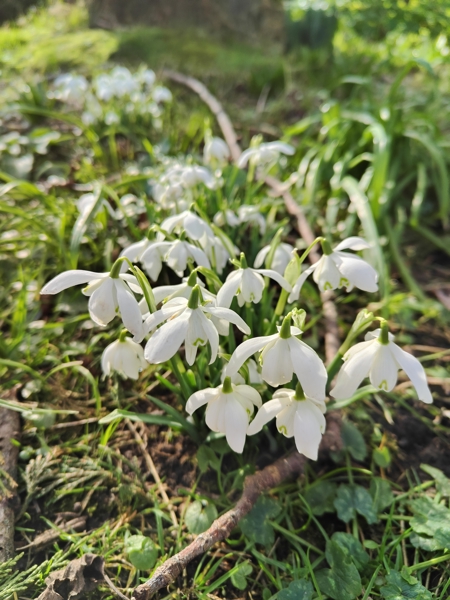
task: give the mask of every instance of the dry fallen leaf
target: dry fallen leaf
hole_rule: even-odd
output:
[[[87,554],[79,559],[73,560],[64,568],[51,574],[46,580],[47,588],[38,598],[38,600],[75,600],[82,597],[82,595],[95,589],[97,585],[105,580],[104,573],[104,561],[101,557],[91,554]]]

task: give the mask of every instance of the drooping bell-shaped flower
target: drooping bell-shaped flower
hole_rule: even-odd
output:
[[[262,143],[257,146],[249,148],[242,153],[237,164],[239,168],[244,168],[248,162],[259,167],[266,167],[277,162],[279,158],[280,154],[291,155],[295,154],[295,148],[289,144],[279,141],[273,141],[275,142]]]
[[[284,320],[279,332],[273,335],[257,337],[246,341],[239,345],[234,352],[226,369],[226,374],[231,377],[239,370],[247,359],[257,352],[261,352],[260,359],[262,378],[270,385],[276,387],[290,382],[295,374],[308,397],[320,401],[325,399],[325,391],[327,380],[327,374],[324,364],[314,350],[296,337],[302,333],[300,329],[291,326],[291,315],[289,314]]]
[[[237,296],[239,306],[243,306],[247,302],[260,303],[265,285],[263,276],[268,277],[276,281],[283,288],[289,292],[292,288],[282,275],[271,269],[253,269],[248,267],[244,253],[241,253],[240,262],[240,268],[229,274],[224,284],[219,291],[217,297],[217,302],[219,306],[229,307],[230,306],[234,296]]]
[[[312,273],[314,281],[318,284],[319,288],[322,292],[343,287],[350,292],[354,287],[369,292],[376,292],[378,288],[378,275],[373,267],[359,256],[343,251],[345,249],[362,250],[371,247],[364,239],[355,236],[345,239],[332,250],[326,239],[322,241],[323,256],[313,265],[304,271],[297,280],[287,301],[292,302],[297,300],[302,287],[308,276]]]
[[[253,435],[259,432],[265,424],[275,417],[278,431],[289,438],[294,437],[297,449],[300,453],[313,460],[317,460],[319,447],[326,425],[324,414],[327,410],[324,400],[317,400],[306,397],[299,383],[296,390],[281,388],[275,392],[272,400],[264,404],[248,427],[247,435]]]
[[[142,341],[144,334],[142,316],[138,301],[132,292],[141,294],[143,293],[134,275],[120,272],[122,260],[117,260],[110,273],[99,273],[83,270],[71,270],[61,273],[45,285],[41,290],[41,294],[55,294],[76,285],[89,283],[82,291],[84,295],[89,296],[88,308],[92,320],[99,325],[105,326],[119,314],[126,329],[133,334],[136,341]]]
[[[375,387],[389,392],[394,388],[397,382],[399,368],[403,369],[411,381],[417,393],[419,399],[425,403],[432,403],[433,399],[429,389],[425,372],[423,367],[417,358],[402,349],[394,343],[394,336],[388,332],[387,323],[383,323],[381,328],[366,334],[365,341],[357,344],[348,350],[344,356],[344,363],[338,374],[334,388],[330,391],[330,395],[337,399],[343,399],[352,397],[365,377],[369,377],[371,384]]]
[[[209,136],[205,142],[203,153],[203,159],[205,164],[214,167],[223,167],[228,163],[230,156],[230,151],[228,146],[223,139],[216,137]]]
[[[145,331],[150,332],[163,322],[168,321],[154,332],[147,343],[144,354],[147,361],[152,364],[159,364],[168,360],[173,357],[184,342],[187,362],[191,365],[195,362],[198,347],[209,344],[211,349],[211,357],[210,364],[216,360],[219,347],[219,333],[212,317],[235,324],[244,333],[248,335],[251,331],[247,324],[233,310],[201,303],[201,287],[196,284],[189,299],[177,298],[170,300],[159,310],[149,315],[145,322]]]
[[[294,249],[292,245],[285,243],[281,243],[276,246],[274,251],[270,268],[283,276],[287,266],[291,260]],[[262,248],[257,255],[254,262],[254,268],[259,268],[263,265],[267,258],[271,249],[271,245],[269,245]]]
[[[254,407],[260,407],[262,402],[259,393],[249,385],[234,385],[227,376],[222,384],[216,388],[208,388],[197,392],[191,395],[186,404],[186,410],[191,415],[200,407],[207,404],[205,418],[207,426],[213,431],[225,434],[229,446],[237,453],[242,453],[244,446],[249,420],[254,411]]]
[[[112,372],[116,372],[123,377],[137,380],[141,371],[148,365],[144,357],[144,351],[141,345],[133,341],[132,339],[121,334],[120,338],[106,347],[102,355],[101,362],[102,369],[105,376],[110,376]]]

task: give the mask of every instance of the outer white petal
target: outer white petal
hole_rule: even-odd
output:
[[[286,155],[293,155],[295,152],[295,148],[291,145],[287,143],[279,141],[273,141],[275,142],[271,142],[264,144],[264,145],[272,150],[275,150]]]
[[[84,270],[69,270],[58,275],[46,284],[39,293],[47,295],[58,293],[70,287],[81,284],[87,283],[94,280],[102,279],[108,277],[109,273],[96,273]]]
[[[144,326],[147,333],[151,332],[159,325],[169,318],[182,310],[182,307],[178,306],[168,306],[167,304],[159,310],[149,315],[144,322]]]
[[[240,286],[243,273],[243,269],[239,269],[230,274],[223,285],[220,289],[217,295],[217,305],[222,307],[229,308],[232,302],[233,298],[236,294]]]
[[[173,357],[178,350],[185,339],[189,324],[190,314],[191,311],[186,310],[183,314],[173,320],[169,321],[156,331],[147,343],[144,351],[144,355],[147,361],[151,364],[159,364],[168,360]]]
[[[225,370],[226,371],[226,375],[232,377],[241,367],[247,359],[255,353],[259,351],[266,345],[278,338],[278,334],[274,334],[270,336],[262,336],[247,340],[238,346],[231,357],[230,361]]]
[[[343,358],[345,362],[351,358],[351,357],[360,352],[365,348],[372,344],[374,337],[363,342],[358,343],[353,346],[345,353]],[[377,335],[376,338],[378,337]]]
[[[271,269],[257,269],[257,272],[261,274],[262,276],[266,276],[274,280],[284,289],[289,292],[291,292],[292,288],[288,281],[281,275],[275,271]]]
[[[334,248],[334,252],[339,252],[345,249],[350,249],[358,251],[370,248],[370,244],[362,238],[357,236],[352,236],[342,241]]]
[[[207,336],[210,345],[211,351],[211,358],[209,364],[211,364],[216,360],[219,348],[219,335],[217,330],[211,320],[206,317],[200,308],[196,310],[198,310],[202,317],[203,328]]]
[[[118,344],[121,343],[117,340],[106,347],[102,354],[101,361],[101,365],[104,375],[108,376],[111,374],[112,366],[112,360]]]
[[[343,252],[339,252],[338,255],[341,260],[341,262],[338,268],[341,274],[349,281],[351,285],[368,292],[376,292],[378,289],[377,280],[378,282],[378,275],[375,269],[368,263],[358,256]]]
[[[109,277],[105,279],[100,287],[96,289],[90,297],[88,305],[89,312],[91,317],[94,322],[102,326],[107,325],[116,316],[117,300],[116,292],[113,280]]]
[[[318,262],[305,270],[299,277],[295,283],[290,294],[288,298],[288,303],[292,303],[298,300],[302,286],[310,274],[316,269]]]
[[[193,259],[197,265],[202,266],[206,268],[211,268],[210,262],[207,256],[203,250],[197,247],[192,244],[188,244],[189,250],[191,255]]]
[[[294,427],[296,407],[296,401],[291,400],[285,407],[276,417],[276,424],[278,431],[286,437],[290,438],[294,436]]]
[[[343,399],[352,397],[358,387],[364,378],[368,376],[371,366],[373,358],[377,350],[378,342],[374,341],[372,344],[368,345],[359,352],[352,355],[349,359],[345,361],[338,374],[335,386],[330,392],[330,395],[337,399]]]
[[[258,253],[255,258],[254,265],[253,265],[255,269],[259,268],[263,265],[266,258],[270,250],[270,245],[263,247]]]
[[[189,298],[190,292],[193,290],[185,284],[187,283],[182,283],[180,284],[164,286],[159,286],[152,289],[156,305],[171,296],[180,294],[184,297]]]
[[[320,260],[316,264],[316,268],[313,274],[314,281],[318,284],[320,291],[332,290],[340,287],[342,276],[331,255],[323,255]]]
[[[318,454],[318,450],[326,424],[324,416],[316,406],[311,402],[306,400],[298,403],[296,412],[294,418],[294,437],[298,451],[312,460],[317,460]]]
[[[242,152],[236,165],[240,168],[245,168],[249,160],[253,155],[257,154],[257,149],[255,148],[250,148]]]
[[[161,229],[169,233],[171,233],[175,227],[180,226],[188,212],[189,211],[184,211],[177,215],[174,215],[163,220],[161,224]]]
[[[373,386],[390,392],[396,385],[398,376],[398,365],[388,345],[383,345],[377,341],[373,344],[377,346],[377,350],[373,358],[369,376]]]
[[[143,253],[151,243],[148,239],[144,239],[131,245],[126,248],[120,253],[120,257],[124,257],[128,258],[132,262],[138,262]],[[122,269],[126,271],[129,268],[125,261],[122,266]]]
[[[265,403],[260,409],[248,428],[247,435],[253,435],[262,430],[263,426],[280,413],[290,402],[289,398],[285,397],[286,398],[277,398]]]
[[[197,353],[198,347],[206,345],[208,340],[206,332],[203,325],[202,314],[201,309],[193,309],[191,313],[189,324],[186,334],[185,341],[185,355],[187,363],[190,365],[194,364]]]
[[[206,389],[198,391],[191,395],[188,400],[186,404],[186,410],[191,416],[195,410],[206,404],[218,396],[219,392],[216,388],[206,388]]]
[[[117,279],[113,280],[117,296],[117,300],[122,321],[127,330],[133,334],[135,338],[134,342],[141,342],[145,334],[141,311],[138,302],[131,292],[127,288],[123,281]]]
[[[187,244],[178,240],[172,244],[172,247],[168,251],[165,260],[170,268],[179,273],[183,273],[186,269],[187,265],[188,253]]]
[[[367,341],[380,338],[381,333],[381,328],[376,329],[365,334],[365,340]],[[395,336],[389,332],[388,334],[388,338],[391,343],[395,340]]]
[[[227,403],[225,399],[226,396],[220,392],[217,397],[210,400],[207,405],[205,416],[205,420],[206,424],[212,431],[225,433],[225,415],[227,407]]]
[[[293,369],[303,388],[305,395],[316,400],[324,400],[326,396],[327,371],[322,361],[315,351],[302,341],[294,337],[290,337],[287,341],[289,346]]]
[[[228,444],[236,453],[242,453],[244,448],[249,418],[246,411],[238,401],[232,398],[232,394],[229,394],[227,400],[227,410],[225,416],[225,433]]]
[[[417,358],[403,350],[394,343],[390,343],[388,347],[392,353],[398,364],[405,372],[410,379],[416,390],[418,396],[421,401],[429,404],[433,402],[433,398],[429,389],[425,372],[422,365]]]
[[[262,353],[261,358],[262,371],[261,372],[263,378],[266,382],[275,387],[288,383],[292,380],[293,374],[293,366],[291,358],[290,348],[287,340],[279,338],[274,344],[265,348]]]
[[[245,399],[246,406],[250,402],[252,406],[251,412],[253,415],[253,405],[259,408],[262,404],[262,400],[259,392],[252,387],[248,385],[243,384],[241,385],[236,385],[233,387],[234,393],[238,396],[240,400]]]

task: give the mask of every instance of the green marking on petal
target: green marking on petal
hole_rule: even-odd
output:
[[[333,290],[333,287],[331,283],[327,281],[324,285],[324,287],[323,285],[324,290]]]
[[[287,436],[287,428],[285,426],[281,425],[278,429],[280,433],[286,436]]]

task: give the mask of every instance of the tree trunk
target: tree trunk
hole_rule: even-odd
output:
[[[202,28],[217,34],[236,37],[244,41],[255,41],[259,39],[281,40],[283,28],[283,14],[281,0],[126,0],[90,0],[90,15],[91,25],[95,27],[113,28],[117,25],[143,25],[159,27]]]

